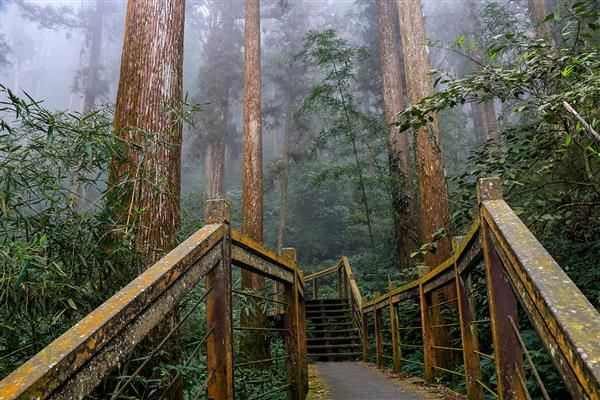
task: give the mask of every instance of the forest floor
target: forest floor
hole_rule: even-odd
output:
[[[380,370],[373,366],[362,362],[333,362],[329,363],[317,363],[309,365],[310,390],[307,400],[367,400],[371,399],[375,400],[462,400],[467,398],[463,395],[458,394],[440,385],[425,383],[422,379]]]

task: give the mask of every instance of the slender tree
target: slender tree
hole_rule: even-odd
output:
[[[96,0],[95,12],[90,15],[89,19],[92,20],[86,33],[89,44],[89,58],[84,88],[84,93],[83,112],[87,113],[94,107],[98,93],[97,89],[99,77],[101,49],[103,30],[103,22],[106,6],[104,1]]]
[[[287,85],[286,94],[284,137],[282,153],[282,168],[280,180],[280,186],[279,219],[277,234],[277,246],[278,254],[282,254],[282,250],[284,245],[284,234],[286,223],[287,204],[288,184],[290,161],[289,157],[291,136],[292,132],[293,120],[294,90],[293,84],[291,82]]]
[[[547,10],[546,0],[528,0],[528,6],[531,18],[532,21],[535,27],[536,35],[540,38],[546,38],[551,41],[554,48],[554,43],[551,32],[548,25],[543,21],[548,13]]]
[[[404,269],[410,266],[410,253],[414,251],[417,246],[414,215],[416,210],[412,180],[412,164],[409,149],[408,134],[401,132],[398,127],[390,126],[387,137],[388,157],[389,170],[391,178],[391,189],[395,226],[396,243],[400,262],[400,268]],[[381,68],[383,80],[383,95],[385,116],[388,123],[392,124],[395,120],[395,115],[404,109],[403,88],[396,34],[396,28],[394,10],[394,4],[386,0],[377,0],[377,7]]]
[[[262,242],[263,232],[262,147],[261,92],[260,35],[260,0],[245,0],[244,54],[244,93],[243,114],[244,138],[242,188],[242,232],[258,242]],[[241,344],[242,351],[251,359],[264,359],[269,358],[269,348],[264,334],[248,334],[242,337]],[[242,271],[242,288],[258,291],[263,289],[265,285],[265,277],[246,271]],[[266,324],[266,315],[258,306],[254,308],[253,316],[245,315],[243,323],[253,326],[262,326]]]
[[[440,139],[440,125],[438,116],[434,114],[433,119],[428,126],[417,130],[415,143],[416,151],[416,166],[420,189],[420,210],[423,239],[427,240],[432,238],[438,230],[445,229],[448,233],[451,229],[450,211],[447,186],[445,180],[445,169],[442,146]],[[404,63],[405,67],[409,101],[414,104],[425,97],[433,95],[434,91],[432,79],[429,73],[430,67],[429,55],[425,46],[426,36],[420,0],[398,0],[397,3],[403,47]],[[425,263],[431,267],[437,266],[451,255],[451,242],[448,235],[438,240],[435,252],[430,251],[425,256]]]
[[[207,199],[225,197],[225,162],[229,125],[231,92],[239,72],[241,53],[236,38],[236,27],[234,22],[239,6],[215,1],[210,3],[211,12],[204,21],[201,28],[204,32],[205,40],[203,44],[203,52],[205,56],[199,71],[199,86],[201,98],[209,103],[204,106],[204,112],[199,114],[198,135],[195,140],[203,153],[204,167],[204,183]],[[228,68],[221,68],[226,64]]]
[[[497,120],[495,105],[493,100],[486,100],[475,105],[475,112],[480,113],[481,115],[480,119],[486,140],[493,140],[498,141],[500,135]],[[473,33],[475,37],[481,38],[483,31],[480,20],[479,12],[477,3],[473,0],[469,0],[468,5],[471,19],[473,23]],[[477,47],[473,55],[477,59],[484,63],[484,55],[482,54],[481,47]]]

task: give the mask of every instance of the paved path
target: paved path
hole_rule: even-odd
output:
[[[428,400],[437,398],[415,392],[408,384],[404,384],[400,381],[396,379],[393,380],[388,378],[382,373],[359,362],[328,362],[324,363],[316,363],[316,368],[330,391],[330,400]]]

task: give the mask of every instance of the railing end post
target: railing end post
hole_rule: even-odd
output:
[[[480,178],[477,181],[477,200],[479,205],[481,202],[489,200],[501,200],[503,197],[502,191],[502,187],[500,177],[494,176],[496,177]]]
[[[297,263],[297,250],[294,248],[290,248],[283,248],[282,251],[282,256],[286,259],[295,263]]]
[[[229,224],[231,221],[231,208],[229,202],[224,198],[216,198],[207,200],[204,207],[204,220],[206,224],[221,223]]]

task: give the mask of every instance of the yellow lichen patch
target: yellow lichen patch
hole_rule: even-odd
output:
[[[309,391],[306,400],[326,400],[330,399],[329,390],[314,364],[308,364],[309,386]]]

